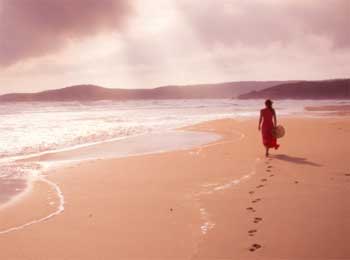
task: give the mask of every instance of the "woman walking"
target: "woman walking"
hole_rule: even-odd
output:
[[[278,149],[279,145],[276,138],[273,134],[273,130],[277,125],[276,113],[272,106],[272,101],[268,99],[268,100],[265,101],[265,108],[260,111],[260,113],[259,124],[258,129],[262,131],[262,135],[263,143],[266,149],[266,153],[265,154],[267,158],[269,154],[269,149],[272,148]]]

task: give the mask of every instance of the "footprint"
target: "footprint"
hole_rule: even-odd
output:
[[[251,246],[257,249],[261,248],[262,246],[258,244],[254,244]]]
[[[256,188],[261,188],[265,186],[263,185],[260,185],[256,186]]]
[[[350,176],[350,172],[349,174],[345,174],[345,176]]]
[[[259,244],[253,244],[249,249],[249,251],[254,252],[256,250],[261,248],[262,246]]]
[[[262,182],[266,182],[268,180],[264,178],[265,179],[261,179]]]
[[[249,194],[254,194],[254,191],[249,191]]]
[[[259,198],[256,199],[252,201],[252,203],[256,203],[262,200]]]
[[[269,177],[273,177],[274,175],[275,174],[271,174],[270,176],[269,174]]]
[[[263,218],[257,217],[255,217],[254,219],[254,223],[258,223],[263,220],[261,219]]]
[[[270,165],[266,168],[271,169],[273,167]]]
[[[250,211],[254,213],[256,212],[253,207],[249,207],[245,209],[249,211]]]
[[[271,172],[271,170],[267,169],[266,172]]]
[[[255,229],[250,230],[248,232],[249,234],[253,234],[257,232],[257,230]]]
[[[300,182],[298,181],[293,182],[296,184],[297,184]]]

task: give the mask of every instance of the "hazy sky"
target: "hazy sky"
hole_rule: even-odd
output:
[[[73,85],[90,83],[109,87],[132,88],[146,88],[169,84],[181,84],[249,80],[320,79],[346,77],[350,76],[350,0],[151,0],[0,0],[0,93],[13,92],[30,92]]]

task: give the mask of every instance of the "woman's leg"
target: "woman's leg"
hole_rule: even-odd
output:
[[[266,148],[266,151],[265,156],[268,157],[269,155],[269,150],[268,146],[264,147]]]

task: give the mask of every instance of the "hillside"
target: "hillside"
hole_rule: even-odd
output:
[[[184,86],[167,86],[150,89],[119,89],[105,88],[93,85],[78,85],[55,90],[51,90],[35,93],[17,93],[7,94],[0,96],[0,101],[5,102],[41,101],[85,101],[108,100],[129,100],[152,99],[183,99],[216,98],[235,98],[239,95],[254,90],[259,90],[283,83],[280,81],[264,81],[260,82],[252,81],[247,81],[245,82],[233,82],[213,84],[192,85]]]
[[[336,80],[314,81],[303,81],[281,84],[258,91],[252,91],[248,93],[240,95],[238,98],[241,99],[265,99],[269,98],[274,99],[350,99],[350,79],[338,79]]]

